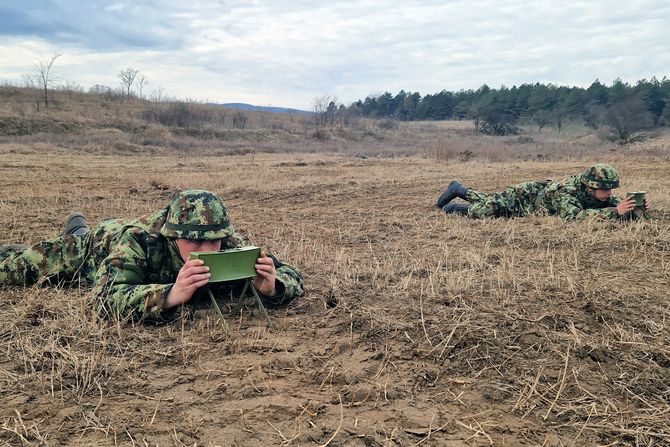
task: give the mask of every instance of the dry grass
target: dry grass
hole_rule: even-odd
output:
[[[654,221],[634,223],[597,222],[567,223],[551,217],[479,221],[444,215],[431,208],[436,196],[452,177],[483,190],[495,190],[521,180],[557,178],[582,170],[586,160],[483,162],[477,158],[463,163],[456,157],[365,158],[312,154],[259,154],[222,156],[213,151],[196,156],[177,152],[128,156],[88,154],[76,147],[14,142],[1,144],[0,242],[33,242],[57,234],[68,211],[81,210],[94,222],[106,217],[131,217],[154,211],[168,202],[173,191],[190,186],[217,190],[229,205],[236,228],[245,230],[251,239],[299,267],[306,279],[308,294],[290,307],[271,314],[277,328],[268,331],[259,315],[248,311],[225,332],[206,302],[172,324],[161,326],[122,326],[97,319],[88,306],[89,289],[0,288],[0,443],[7,445],[135,445],[139,446],[288,445],[372,446],[401,445],[542,445],[546,446],[607,445],[658,446],[670,444],[670,308],[666,299],[670,275],[670,180],[668,159],[632,161],[627,153],[614,154],[624,179],[622,190],[646,189],[657,211]],[[411,139],[409,128],[402,125],[394,130]]]
[[[37,109],[40,91],[0,86],[0,144],[19,147],[22,152],[27,147],[41,151],[46,148],[104,155],[231,155],[269,153],[320,153],[341,154],[363,158],[409,156],[427,157],[440,162],[561,161],[608,159],[608,160],[669,161],[670,137],[667,128],[660,130],[653,140],[623,148],[600,138],[596,132],[577,123],[568,123],[561,133],[546,127],[540,134],[534,126],[523,127],[517,136],[495,137],[477,135],[471,122],[404,122],[351,118],[345,126],[342,121],[328,127],[316,129],[312,116],[235,110],[193,103],[157,103],[123,98],[107,99],[99,95],[59,92],[53,92],[53,103],[49,110]]]

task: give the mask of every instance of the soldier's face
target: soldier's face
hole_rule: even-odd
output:
[[[210,251],[219,251],[221,248],[221,240],[206,240],[196,241],[184,239],[176,239],[176,243],[179,249],[180,254],[182,258],[185,262],[187,261],[191,252]]]
[[[611,197],[612,193],[611,189],[595,189],[593,194],[596,199],[600,201],[605,201],[609,199]]]

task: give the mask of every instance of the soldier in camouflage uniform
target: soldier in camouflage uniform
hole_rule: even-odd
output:
[[[65,235],[30,246],[8,246],[0,256],[0,284],[15,285],[27,285],[46,282],[83,282],[92,284],[96,308],[108,316],[155,319],[169,318],[177,306],[202,295],[200,288],[208,284],[210,275],[202,260],[187,260],[191,251],[211,251],[247,245],[242,236],[234,232],[228,216],[227,208],[216,194],[201,190],[186,190],[177,194],[169,206],[151,215],[132,221],[107,219],[88,232],[82,215],[70,215],[69,226]],[[271,307],[287,304],[303,293],[303,279],[299,272],[275,258],[263,254],[257,261],[253,283],[265,304]],[[240,282],[227,282],[210,285],[214,295],[239,293]]]
[[[600,163],[592,166],[579,176],[571,176],[562,181],[547,181],[525,182],[509,187],[503,192],[488,194],[468,188],[453,180],[435,203],[447,213],[463,214],[473,218],[502,217],[523,217],[533,213],[559,216],[567,220],[574,219],[579,220],[594,216],[618,219],[628,219],[638,217],[644,213],[634,214],[635,202],[633,197],[623,200],[612,195],[612,189],[619,187],[619,175],[612,166]],[[469,205],[454,203],[449,203],[457,197],[467,201]],[[649,209],[649,202],[645,199],[644,216]]]

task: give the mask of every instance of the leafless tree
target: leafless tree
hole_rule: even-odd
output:
[[[29,74],[22,74],[21,77],[22,81],[21,84],[23,87],[30,88],[36,88],[35,78],[37,78],[33,75]]]
[[[165,99],[165,89],[161,86],[159,85],[154,91],[153,93],[149,95],[150,100],[154,102],[163,102]]]
[[[328,112],[332,110],[337,100],[337,98],[333,96],[326,94],[318,96],[314,96],[312,103],[312,110],[314,113],[315,119],[315,123],[317,127],[321,126],[325,126],[328,120]]]
[[[144,87],[149,83],[149,82],[144,74],[140,74],[137,78],[138,91],[140,99],[144,99],[143,92]]]
[[[117,76],[121,82],[122,86],[126,92],[127,97],[131,97],[131,89],[134,82],[140,71],[131,67],[127,67],[129,68],[124,69],[119,72]]]
[[[648,110],[642,99],[635,97],[630,97],[622,101],[595,108],[595,112],[597,123],[600,127],[597,130],[600,136],[621,145],[625,145],[638,142],[643,141],[651,137],[654,126],[654,117]]]
[[[75,81],[69,80],[65,80],[62,84],[57,87],[58,90],[61,90],[71,94],[72,93],[84,93],[85,90],[83,86],[79,84]]]
[[[238,111],[233,114],[232,121],[232,123],[234,128],[242,129],[247,127],[248,122],[248,118],[245,113],[241,111]]]
[[[49,61],[40,61],[35,64],[36,74],[37,81],[40,89],[42,89],[45,108],[48,108],[49,102],[49,89],[54,82],[54,81],[51,77],[51,70],[56,59],[62,55],[62,53],[58,53],[53,56]]]

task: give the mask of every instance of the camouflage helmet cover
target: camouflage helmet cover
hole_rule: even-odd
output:
[[[580,177],[580,182],[591,188],[598,189],[613,189],[619,187],[619,175],[615,168],[607,164],[600,163],[590,166]]]
[[[234,231],[228,216],[228,211],[220,197],[214,193],[203,190],[185,190],[176,194],[169,206],[165,222],[160,230],[160,234],[166,237],[193,240],[217,240],[232,235]]]

